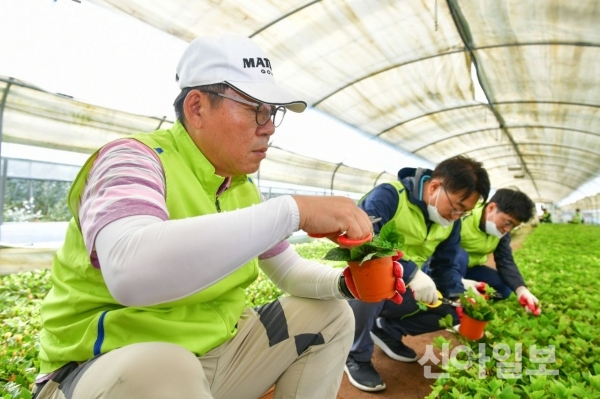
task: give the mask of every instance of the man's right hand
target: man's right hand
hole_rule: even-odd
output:
[[[426,304],[432,304],[438,301],[437,293],[437,289],[433,280],[426,274],[420,270],[417,270],[416,274],[410,282],[408,286],[412,289],[414,296],[415,300],[422,302]]]
[[[299,228],[308,233],[317,234],[332,234],[333,239],[344,232],[349,239],[361,239],[366,237],[372,233],[373,226],[371,221],[366,213],[356,205],[352,199],[346,197],[336,196],[327,197],[321,196],[292,196],[298,206],[300,218]]]

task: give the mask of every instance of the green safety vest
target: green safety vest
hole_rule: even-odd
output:
[[[399,181],[395,181],[388,183],[395,187],[399,193],[399,198],[397,210],[392,220],[395,224],[397,229],[400,234],[404,235],[405,241],[404,246],[402,250],[404,254],[403,259],[412,261],[421,267],[426,260],[434,253],[437,246],[451,235],[452,230],[452,226],[444,227],[436,223],[432,223],[428,231],[424,214],[420,207],[409,200],[407,191],[403,184]]]
[[[579,212],[575,212],[573,217],[571,221],[571,223],[577,224],[581,224],[582,220],[582,214]]]
[[[69,194],[69,205],[73,216],[68,227],[64,244],[54,257],[52,267],[52,288],[42,304],[42,329],[40,335],[41,373],[48,373],[71,361],[84,361],[113,349],[140,342],[166,342],[179,345],[198,355],[202,355],[229,340],[236,334],[236,326],[245,306],[245,290],[258,275],[258,261],[253,259],[226,277],[209,287],[179,300],[147,307],[129,307],[119,304],[110,294],[100,271],[92,266],[83,239],[78,220],[80,198],[86,179],[97,156],[97,152],[90,157],[77,176]],[[231,211],[262,202],[259,191],[246,175],[233,178],[229,189],[217,196],[217,192],[225,179],[215,174],[214,167],[198,149],[181,123],[177,122],[171,129],[130,136],[156,151],[163,167],[166,181],[166,204],[171,220],[218,213],[217,205],[224,211]],[[215,265],[205,263],[199,257],[197,267],[211,268]],[[210,231],[198,231],[198,240],[211,235]]]
[[[487,261],[488,254],[494,252],[500,242],[500,238],[488,234],[479,228],[484,208],[483,206],[476,206],[473,210],[470,216],[463,218],[461,229],[461,246],[468,254],[468,267],[472,267],[480,265],[484,265]]]

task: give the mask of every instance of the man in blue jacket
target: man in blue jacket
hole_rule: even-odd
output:
[[[433,171],[419,168],[402,168],[398,174],[398,181],[380,185],[364,196],[358,205],[369,215],[383,218],[373,227],[376,234],[385,223],[393,220],[398,230],[405,238],[404,255],[400,262],[404,268],[404,279],[408,286],[400,306],[388,300],[375,303],[369,303],[350,300],[356,322],[355,338],[347,360],[345,370],[352,385],[364,391],[379,391],[385,389],[385,384],[370,361],[376,343],[387,355],[398,361],[411,362],[417,359],[416,352],[402,343],[402,335],[416,335],[439,330],[439,319],[450,313],[458,324],[458,316],[451,306],[443,305],[420,312],[417,302],[429,304],[437,302],[437,289],[447,298],[454,298],[464,291],[457,258],[460,248],[460,217],[470,213],[480,199],[486,200],[490,189],[489,177],[481,163],[465,156],[456,156],[440,163]],[[431,278],[419,269],[430,257]],[[432,278],[438,282],[437,288]]]

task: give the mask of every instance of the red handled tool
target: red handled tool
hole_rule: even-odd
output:
[[[374,235],[371,233],[364,238],[360,239],[352,239],[348,238],[346,234],[342,232],[337,238],[338,245],[342,248],[352,248],[364,243],[371,241]],[[338,233],[332,233],[318,234],[308,233],[308,236],[314,238],[323,238],[333,236]],[[372,224],[379,222],[383,218],[377,218],[373,216],[368,216]]]

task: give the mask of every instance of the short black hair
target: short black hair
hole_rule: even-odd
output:
[[[210,91],[220,93],[224,93],[229,85],[222,83],[207,85],[192,87],[184,88],[178,95],[173,104],[175,111],[176,116],[179,121],[183,124],[185,116],[183,110],[183,106],[185,99],[189,93],[191,91],[195,89],[203,92]],[[209,102],[213,108],[219,105],[223,99],[222,97],[209,93]]]
[[[445,187],[449,192],[454,194],[464,192],[462,199],[466,199],[476,192],[481,196],[484,202],[487,200],[491,186],[489,177],[487,172],[483,167],[482,163],[464,155],[460,155],[444,160],[435,167],[431,177],[440,179]]]
[[[525,222],[531,219],[534,215],[535,203],[524,193],[520,191],[506,188],[501,188],[496,191],[490,200],[490,202],[496,203],[499,211],[507,214],[521,222]]]

